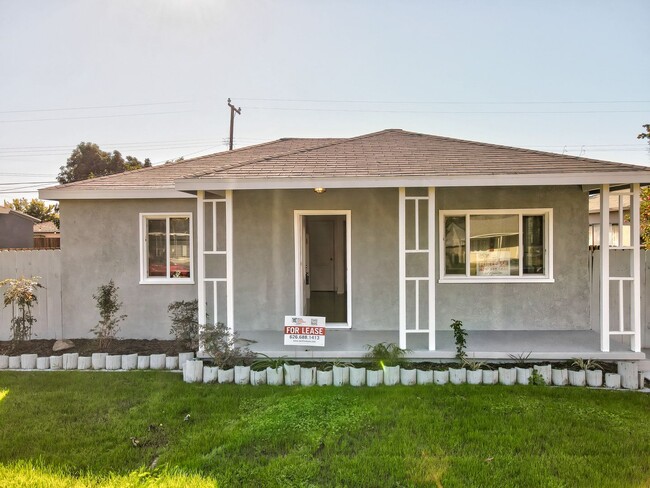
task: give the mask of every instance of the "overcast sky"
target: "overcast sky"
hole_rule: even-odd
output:
[[[157,162],[226,150],[229,125],[228,96],[243,109],[235,124],[236,148],[284,137],[345,137],[392,128],[632,163],[649,164],[648,144],[635,138],[650,119],[650,2],[646,0],[608,1],[353,1],[75,0],[0,0],[0,201],[51,184],[74,147],[82,141],[98,143],[102,149]]]

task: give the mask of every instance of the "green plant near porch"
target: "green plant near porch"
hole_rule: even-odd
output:
[[[251,369],[257,371],[268,369],[266,368],[277,369],[282,367],[286,364],[294,364],[285,356],[283,356],[274,358],[263,353],[257,353],[258,358],[251,363]]]
[[[44,287],[38,282],[39,276],[28,278],[23,277],[15,279],[11,278],[0,281],[0,288],[7,286],[4,292],[3,299],[5,308],[11,304],[12,310],[12,317],[10,323],[10,328],[12,337],[12,341],[22,341],[31,339],[33,324],[37,321],[31,312],[32,308],[37,302],[36,290]]]
[[[97,292],[93,296],[96,302],[96,306],[99,312],[101,319],[91,330],[97,338],[99,350],[103,350],[108,347],[112,340],[115,339],[119,330],[120,323],[127,318],[127,314],[117,315],[122,305],[118,298],[118,293],[119,287],[115,286],[114,281],[111,279],[107,284],[101,285],[97,288]]]
[[[197,351],[199,344],[198,302],[198,299],[190,301],[181,300],[170,303],[168,307],[168,313],[172,323],[169,334],[173,334],[176,340],[186,348],[193,351]]]
[[[467,343],[466,344],[467,331],[464,329],[462,321],[453,318],[450,326],[453,330],[454,340],[456,348],[456,357],[462,362],[466,356],[465,350]]]
[[[373,345],[368,344],[365,346],[369,352],[364,356],[368,359],[372,361],[375,366],[379,368],[397,366],[403,364],[405,355],[410,352],[410,350],[400,348],[397,344],[393,343],[380,342],[380,343]]]
[[[586,371],[588,370],[603,369],[602,365],[597,361],[593,359],[572,358],[572,365],[582,370]]]
[[[211,356],[216,366],[223,368],[229,368],[236,365],[250,362],[254,359],[255,355],[248,347],[240,347],[237,343],[239,337],[237,333],[231,331],[222,321],[215,324],[207,324],[201,328],[200,336],[205,352]]]

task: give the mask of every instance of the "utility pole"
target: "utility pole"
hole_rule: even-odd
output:
[[[239,115],[241,115],[241,107],[237,108],[231,104],[231,100],[232,99],[228,98],[228,106],[229,106],[231,110],[230,119],[230,133],[229,146],[229,150],[233,150],[233,144],[234,124],[234,117],[236,112]]]

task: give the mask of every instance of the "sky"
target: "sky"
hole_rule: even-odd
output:
[[[648,143],[635,137],[650,120],[650,2],[646,0],[606,1],[593,0],[389,1],[105,0],[0,0],[0,201],[17,197],[36,198],[38,188],[51,186],[75,146],[82,142],[95,142],[104,150],[150,159],[154,164],[227,150],[230,116],[227,98],[243,111],[235,120],[235,148],[286,137],[349,137],[390,128],[637,164],[650,165]]]

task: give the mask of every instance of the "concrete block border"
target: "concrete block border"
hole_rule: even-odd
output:
[[[73,370],[90,371],[98,371],[102,370],[115,371],[148,370],[154,369],[163,370],[182,371],[180,364],[180,355],[183,359],[183,364],[194,360],[194,352],[189,352],[176,356],[168,356],[164,354],[141,355],[135,354],[119,354],[111,355],[107,353],[94,353],[90,356],[81,356],[77,353],[66,353],[59,355],[40,357],[36,354],[24,354],[12,356],[0,355],[0,370],[23,371],[47,371],[60,370],[69,371]],[[241,381],[248,383],[248,376]]]

